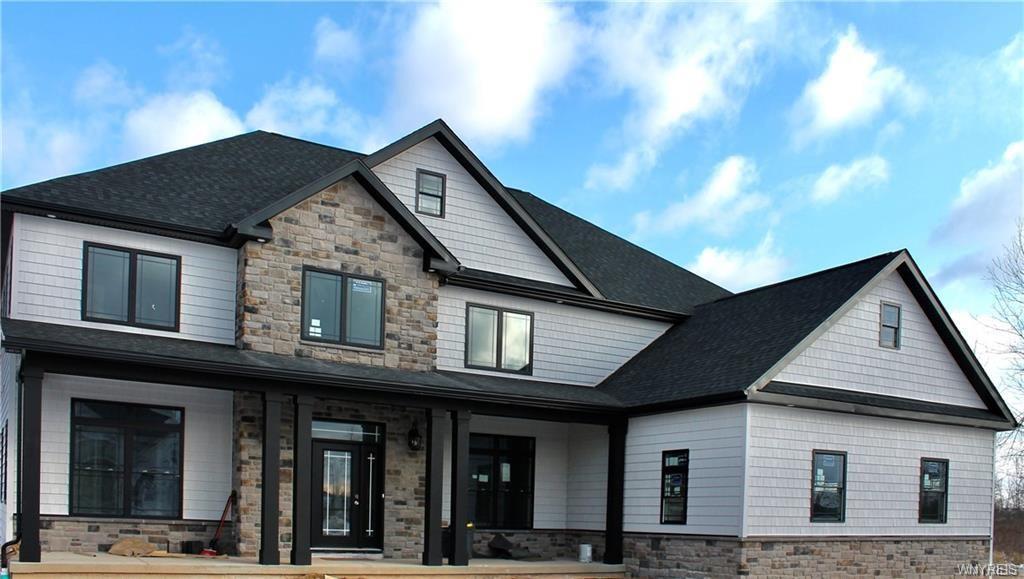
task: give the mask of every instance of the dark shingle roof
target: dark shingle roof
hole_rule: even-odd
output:
[[[687,312],[697,305],[730,295],[728,291],[667,260],[637,246],[591,223],[561,209],[530,193],[515,189],[508,189],[516,199],[608,299],[678,312]]]
[[[791,280],[741,293],[698,306],[693,315],[670,329],[603,382],[598,388],[634,407],[740,393],[752,384],[840,307],[899,254],[893,252]]]
[[[538,404],[570,404],[581,409],[608,410],[622,405],[610,395],[592,387],[502,377],[439,371],[418,372],[358,364],[350,364],[243,350],[234,346],[189,340],[5,318],[2,322],[3,344],[7,347],[18,347],[46,352],[69,354],[116,361],[130,360],[150,364],[155,367],[185,364],[191,369],[272,379],[286,379],[294,382],[368,388],[378,390],[385,384],[422,394],[478,399],[488,402],[517,401]]]
[[[361,155],[353,152],[262,131],[249,133],[89,172],[54,179],[4,191],[4,201],[25,201],[100,213],[114,217],[154,221],[186,229],[218,234],[226,228]]]

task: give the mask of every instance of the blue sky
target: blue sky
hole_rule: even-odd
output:
[[[998,333],[989,329],[991,305],[983,268],[1007,241],[1022,210],[1024,9],[1020,3],[660,4],[242,4],[4,4],[2,8],[3,187],[11,187],[261,128],[368,152],[438,117],[446,119],[506,185],[527,189],[732,289],[744,289],[895,249],[909,248],[994,375],[1002,372]]]

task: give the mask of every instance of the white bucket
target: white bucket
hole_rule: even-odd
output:
[[[579,562],[584,563],[592,563],[592,544],[579,544]]]

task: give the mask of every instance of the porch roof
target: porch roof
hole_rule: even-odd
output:
[[[3,346],[50,354],[60,354],[113,362],[139,363],[158,368],[184,369],[208,373],[322,385],[380,390],[386,387],[398,392],[412,395],[449,396],[489,402],[518,403],[528,406],[565,405],[582,410],[613,411],[623,406],[614,397],[593,387],[489,375],[439,371],[420,372],[357,364],[332,362],[303,357],[279,355],[238,349],[234,346],[132,333],[4,318],[2,322]]]

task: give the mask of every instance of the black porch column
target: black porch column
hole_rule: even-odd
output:
[[[281,442],[280,438],[281,410],[284,395],[264,392],[263,400],[262,481],[261,504],[261,535],[259,557],[260,565],[276,565],[280,563],[279,542],[280,454]]]
[[[625,453],[627,426],[628,422],[625,418],[609,426],[609,450],[606,518],[606,527],[604,564],[621,564],[623,560],[623,528]]]
[[[452,555],[447,564],[464,566],[469,564],[469,554],[466,542],[467,538],[469,470],[469,425],[471,414],[468,410],[452,411],[452,451],[450,523],[452,546]]]
[[[22,418],[22,449],[19,498],[20,502],[21,540],[19,560],[23,562],[41,562],[40,529],[40,487],[42,388],[43,371],[38,368],[22,368]]]
[[[427,419],[427,456],[425,516],[423,564],[435,566],[443,564],[441,534],[443,491],[444,423],[447,417],[444,409],[428,409],[426,413]]]
[[[293,506],[291,563],[295,565],[311,565],[311,546],[310,542],[311,524],[311,506],[312,412],[314,400],[311,396],[296,396],[295,403],[293,455]]]

